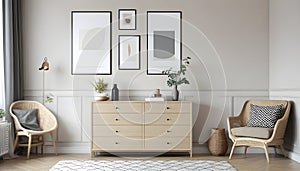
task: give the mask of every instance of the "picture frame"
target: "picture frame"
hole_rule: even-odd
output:
[[[111,25],[112,21],[112,11],[72,11],[71,14],[71,71],[72,75],[111,75],[112,73],[112,29]]]
[[[119,70],[140,70],[140,49],[141,51],[140,42],[140,35],[119,35],[118,42],[118,64]]]
[[[137,13],[136,9],[119,9],[118,14],[119,26],[119,30],[136,30],[136,22],[137,24],[136,13]]]
[[[172,70],[177,71],[181,70],[182,56],[182,11],[147,11],[147,75],[163,75],[162,71],[172,68]]]

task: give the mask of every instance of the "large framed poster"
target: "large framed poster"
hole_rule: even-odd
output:
[[[181,44],[182,34],[181,30],[182,28],[182,11],[148,11],[147,14],[147,75],[161,75],[164,70],[171,68],[175,71],[181,70],[182,48],[182,42]]]
[[[71,37],[72,41],[71,46],[72,51],[71,54],[72,57],[71,64],[72,75],[111,75],[112,70],[111,63],[112,59],[111,44],[112,31],[111,26],[112,20],[111,15],[111,11],[72,11],[71,18],[72,26]]]

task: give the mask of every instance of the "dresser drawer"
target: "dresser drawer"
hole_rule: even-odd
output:
[[[186,102],[148,102],[146,103],[145,104],[145,114],[156,114],[169,113],[173,113],[177,114],[178,113],[182,113],[189,114],[190,112],[190,103]]]
[[[145,149],[150,150],[186,150],[191,148],[191,144],[190,137],[161,137],[157,138],[145,139]]]
[[[158,125],[175,125],[173,124],[180,125],[190,125],[190,115],[182,114],[146,114],[145,117],[145,124]]]
[[[109,101],[111,102],[94,102],[93,105],[93,113],[110,114],[110,113],[129,114],[139,114],[143,113],[143,103],[139,102],[119,102],[113,101],[115,102]]]
[[[93,125],[128,125],[139,124],[143,124],[142,114],[93,114]]]
[[[143,147],[143,142],[145,142],[141,139],[137,139],[115,136],[117,137],[95,137],[93,140],[93,149],[95,150],[99,149],[104,150],[141,150]]]
[[[171,137],[178,136],[182,137],[189,136],[191,131],[189,126],[145,126],[145,137]]]
[[[93,126],[93,137],[100,137],[115,136],[132,137],[142,137],[143,133],[142,128],[142,126],[117,126],[111,125],[113,126]]]

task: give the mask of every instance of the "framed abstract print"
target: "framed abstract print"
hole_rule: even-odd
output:
[[[112,70],[111,63],[112,59],[111,44],[112,31],[111,26],[112,19],[111,17],[112,13],[109,11],[72,11],[71,18],[72,25],[71,36],[72,41],[71,48],[71,62],[71,69],[73,75],[111,75]]]
[[[119,58],[118,62],[119,66],[119,70],[139,70],[140,68],[140,36],[138,35],[119,35],[118,54]]]
[[[134,9],[119,9],[118,20],[119,18],[119,30],[136,30],[136,10]]]
[[[148,11],[147,14],[147,75],[161,75],[164,70],[171,68],[175,71],[181,70],[182,48],[182,30],[181,32],[182,26],[182,12],[178,11]]]

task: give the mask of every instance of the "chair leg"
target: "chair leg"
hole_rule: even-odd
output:
[[[229,158],[230,159],[231,159],[233,154],[236,143],[235,141],[232,147],[231,152]]]
[[[282,152],[285,157],[287,157],[286,152],[282,144],[280,146]]]
[[[31,146],[32,136],[30,135],[27,137],[29,138],[28,141],[28,149],[27,154],[27,158],[28,160],[30,156]]]
[[[41,135],[41,140],[43,143],[41,146],[41,153],[43,156],[43,151],[44,141],[44,137],[45,136]]]
[[[57,155],[56,146],[56,141],[54,137],[53,132],[50,133],[51,137],[53,146],[53,151],[55,155]]]
[[[274,151],[276,157],[277,155],[277,151],[276,146],[274,146]]]
[[[14,144],[14,152],[12,153],[14,153],[18,144],[19,136],[16,136]]]
[[[268,145],[266,144],[264,144],[264,148],[267,161],[269,164],[269,158],[268,149]]]
[[[244,152],[245,157],[247,152],[248,147],[249,146],[245,146],[244,151]]]

